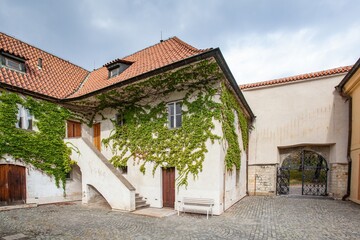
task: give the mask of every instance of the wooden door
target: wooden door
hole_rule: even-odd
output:
[[[81,124],[80,122],[68,121],[67,122],[67,136],[68,138],[72,138],[81,137]]]
[[[23,204],[26,202],[26,171],[25,167],[13,165],[0,165],[0,205],[4,205]]]
[[[163,207],[169,207],[174,208],[175,196],[175,168],[173,167],[171,168],[162,168],[162,182],[163,203]]]
[[[7,205],[9,197],[8,184],[7,176],[8,170],[8,165],[0,165],[0,206],[5,205]]]
[[[94,131],[93,142],[94,146],[100,151],[101,151],[101,127],[100,123],[97,123],[93,125],[93,133]]]

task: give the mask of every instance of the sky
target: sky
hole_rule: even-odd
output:
[[[238,84],[263,81],[354,64],[360,56],[360,19],[358,15],[360,11],[360,1],[356,0],[197,0],[33,0],[0,0],[0,31],[67,60],[88,70],[93,70],[116,58],[121,58],[173,36],[178,37],[198,49],[219,47]]]

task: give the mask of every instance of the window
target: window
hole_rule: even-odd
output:
[[[21,59],[11,55],[4,53],[2,53],[1,56],[1,65],[9,68],[15,70],[23,72],[25,72],[25,60]]]
[[[116,114],[115,117],[116,125],[119,126],[123,126],[125,123],[124,115],[122,114]]]
[[[117,68],[110,70],[109,78],[115,77],[116,76],[120,74],[120,67],[117,67]]]
[[[33,116],[31,115],[29,110],[20,105],[18,105],[17,121],[16,126],[18,128],[29,130],[33,130]]]
[[[177,128],[181,127],[182,123],[182,106],[181,102],[174,102],[168,104],[168,115],[169,127],[170,129]]]
[[[128,172],[128,167],[126,166],[120,166],[122,167],[118,167],[118,171],[119,170],[121,174],[127,174]]]
[[[80,122],[68,121],[67,122],[67,132],[68,138],[74,138],[81,137],[81,124]]]
[[[131,62],[121,59],[117,59],[109,63],[104,65],[108,70],[109,72],[109,76],[107,77],[111,78],[115,77],[119,75],[129,67],[133,62]]]

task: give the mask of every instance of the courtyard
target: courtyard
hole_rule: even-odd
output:
[[[103,207],[90,207],[84,206],[79,203],[45,205],[33,208],[21,209],[0,212],[0,239],[25,239],[136,239],[140,240],[151,239],[308,239],[360,239],[360,206],[350,202],[339,201],[321,198],[285,197],[269,197],[251,196],[243,199],[220,216],[213,216],[207,220],[205,215],[191,214],[172,215],[167,217],[159,218],[138,215],[125,212],[112,211]]]

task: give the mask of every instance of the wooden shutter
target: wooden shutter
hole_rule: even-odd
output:
[[[70,138],[74,138],[81,137],[81,123],[72,121],[67,121],[67,137]]]

